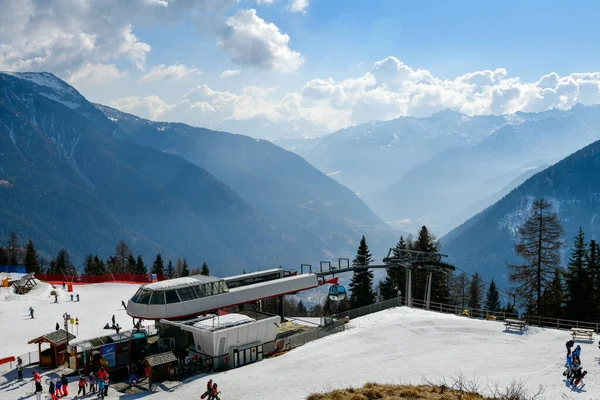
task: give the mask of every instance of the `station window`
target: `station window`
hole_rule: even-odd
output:
[[[143,291],[142,289],[138,289],[138,290],[131,299],[132,302],[137,303],[137,301],[139,297]]]
[[[152,296],[149,304],[154,305],[161,305],[165,304],[165,296],[163,291],[157,291],[152,293]]]
[[[169,290],[165,292],[166,298],[166,303],[169,304],[180,302],[180,300],[175,290]]]
[[[177,293],[182,302],[197,299],[198,297],[196,293],[192,287],[184,287],[186,288],[177,289]]]
[[[151,292],[146,290],[142,290],[141,292],[142,292],[137,299],[137,303],[140,304],[148,304],[150,300]]]

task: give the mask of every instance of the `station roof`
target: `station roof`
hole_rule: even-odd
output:
[[[28,342],[28,344],[37,343],[49,343],[55,346],[59,346],[67,343],[67,334],[69,340],[77,338],[75,336],[69,333],[63,329],[60,329],[44,335],[43,335]]]
[[[151,283],[143,285],[142,288],[146,290],[156,291],[160,291],[179,288],[197,285],[199,284],[220,281],[224,279],[215,277],[202,275],[192,275],[194,276],[183,277],[165,280]]]
[[[173,352],[169,351],[163,353],[149,356],[142,360],[142,363],[146,363],[152,367],[167,364],[173,362],[177,362],[177,358],[175,356]]]

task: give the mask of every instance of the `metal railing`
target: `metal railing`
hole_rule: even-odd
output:
[[[17,361],[19,357],[22,359],[24,367],[30,365],[39,363],[39,352],[35,351],[36,352],[30,352],[20,355],[17,359]],[[18,362],[15,360],[1,366],[0,365],[0,370],[7,369],[5,368],[12,369],[13,369],[17,367]]]
[[[518,313],[492,312],[487,310],[464,307],[458,305],[435,302],[431,301],[428,311],[458,315],[462,315],[465,309],[469,311],[469,317],[473,318],[500,321],[519,318]],[[567,330],[574,328],[592,329],[595,333],[600,334],[600,322],[583,321],[537,316],[523,315],[520,319],[525,321],[529,325],[552,329]],[[342,318],[347,316],[352,319],[394,307],[401,306],[406,306],[406,297],[396,297],[381,302],[335,314],[333,318]],[[425,301],[412,298],[412,308],[427,309]]]

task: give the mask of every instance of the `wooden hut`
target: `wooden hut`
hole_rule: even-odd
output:
[[[43,335],[28,342],[29,344],[36,343],[38,344],[39,352],[40,366],[55,367],[59,366],[67,362],[69,356],[68,354],[67,347],[68,341],[77,338],[63,329],[59,329],[50,333]],[[48,343],[51,348],[42,351],[42,343]]]
[[[172,351],[166,352],[149,356],[143,359],[142,363],[147,371],[149,380],[149,385],[152,385],[152,383],[166,380],[170,377],[175,374],[175,368],[179,362]]]

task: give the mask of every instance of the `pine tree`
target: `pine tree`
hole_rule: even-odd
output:
[[[141,255],[138,255],[136,261],[135,274],[142,275],[147,275],[148,273],[146,266],[143,260]]]
[[[301,300],[298,302],[297,309],[297,313],[296,311],[297,316],[301,317],[305,317],[308,316],[308,311],[307,309]]]
[[[103,260],[96,255],[94,258],[94,262],[96,266],[98,275],[103,275],[107,273],[107,267]]]
[[[209,268],[206,262],[203,262],[202,267],[200,273],[202,275],[209,276],[210,273]]]
[[[545,316],[552,318],[563,318],[564,299],[563,272],[560,268],[555,268],[554,277],[548,286],[546,287],[542,296],[545,313]]]
[[[116,274],[121,273],[121,266],[117,258],[113,256],[109,256],[106,263],[106,267],[110,273]]]
[[[484,308],[486,310],[493,313],[501,311],[501,306],[499,293],[497,289],[496,285],[493,279],[490,283],[486,297]]]
[[[189,276],[190,275],[190,271],[188,266],[187,261],[185,258],[183,261],[181,275],[183,277]]]
[[[6,251],[3,247],[0,246],[0,266],[4,266],[8,265],[9,261],[9,258]]]
[[[503,311],[506,315],[506,318],[516,318],[518,317],[514,306],[512,303],[508,303],[504,308]]]
[[[75,273],[75,269],[71,263],[70,256],[66,249],[62,248],[59,252],[55,259],[53,260],[52,271],[53,274],[62,274],[71,275]]]
[[[122,240],[120,240],[115,249],[115,268],[114,273],[127,273],[128,262],[129,256],[133,254],[129,246]]]
[[[600,247],[595,240],[591,240],[589,244],[588,250],[586,253],[586,257],[585,261],[589,272],[591,292],[589,302],[590,302],[589,309],[589,314],[594,321],[600,318]]]
[[[26,247],[25,259],[24,260],[24,265],[27,273],[39,273],[40,269],[39,260],[37,255],[37,251],[32,241],[30,239]]]
[[[201,275],[201,271],[200,267],[195,267],[190,271],[190,275]]]
[[[19,265],[19,259],[18,255],[19,249],[18,237],[15,232],[11,232],[8,237],[7,244],[7,254],[9,258],[9,265],[15,265],[13,266]]]
[[[96,275],[96,271],[97,265],[95,265],[94,260],[94,256],[93,258],[92,254],[87,254],[89,255],[86,255],[84,263],[85,263],[84,272],[85,275],[91,276]]]
[[[386,278],[379,283],[379,297],[381,301],[393,298],[398,296],[398,291],[403,291],[406,285],[406,269],[402,266],[395,266],[386,268]],[[402,235],[401,236],[396,246],[392,251],[394,257],[401,258],[402,254],[402,250],[406,250],[407,246],[406,242]]]
[[[172,279],[174,275],[174,268],[171,260],[170,258],[167,265],[167,269],[165,271],[165,275],[168,279]]]
[[[372,259],[366,240],[363,234],[357,250],[357,254],[352,264],[356,267],[362,267],[362,268],[355,270],[350,285],[351,296],[350,301],[352,307],[356,308],[372,304],[375,302],[376,298],[373,288],[373,273],[367,269]]]
[[[135,274],[136,272],[137,267],[136,264],[136,260],[133,254],[129,254],[128,260],[127,263],[127,273],[131,274]]]
[[[580,227],[574,241],[567,269],[566,279],[567,293],[566,311],[569,319],[578,320],[586,320],[588,315],[588,303],[591,293],[590,276],[589,271],[586,267],[586,263],[587,251],[583,229]]]
[[[164,263],[162,257],[160,253],[158,253],[152,267],[152,273],[155,274],[164,276]]]
[[[481,306],[483,294],[483,287],[484,285],[478,272],[474,272],[469,288],[468,294],[469,296],[468,305],[470,309],[481,309]]]
[[[176,261],[174,275],[174,277],[180,277],[184,275],[182,275],[183,265],[182,261],[180,257],[178,257]]]
[[[412,272],[412,284],[413,282],[412,294],[414,298],[421,299],[425,298],[427,280],[430,272],[432,281],[431,286],[431,301],[439,303],[445,303],[449,302],[450,296],[448,286],[448,278],[447,274],[437,269],[422,268],[424,269],[417,269]],[[422,226],[420,230],[417,238],[412,245],[412,250],[430,253],[438,253],[440,246],[433,234],[431,234],[426,226]]]
[[[541,301],[543,289],[552,279],[555,269],[560,266],[560,250],[564,244],[562,239],[563,229],[559,219],[550,202],[544,199],[536,199],[533,203],[530,213],[523,225],[518,228],[519,239],[515,247],[516,254],[526,262],[522,265],[508,265],[509,271],[508,277],[510,282],[516,284],[515,293],[524,303],[529,305],[529,300],[535,298],[535,310],[529,310],[540,316],[543,312]]]

